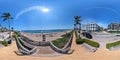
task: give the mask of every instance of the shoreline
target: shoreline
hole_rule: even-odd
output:
[[[52,30],[25,30],[21,31],[21,32],[25,33],[38,34],[48,34],[56,33],[61,32],[72,31],[72,29],[68,30],[70,29],[66,30],[68,29],[61,31],[63,29],[59,30],[59,29],[54,30],[54,28],[52,32]],[[41,32],[42,31],[44,32],[43,33]],[[44,31],[46,31],[45,33]],[[58,30],[58,31],[57,32],[57,30]],[[33,33],[33,31],[34,31],[34,32]],[[36,31],[38,32],[35,32]]]

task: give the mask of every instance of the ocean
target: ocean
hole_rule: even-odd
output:
[[[68,31],[69,30],[73,30],[71,29],[53,29],[51,30],[22,30],[22,32],[31,33],[37,34],[44,33],[48,34],[48,33],[61,32]]]

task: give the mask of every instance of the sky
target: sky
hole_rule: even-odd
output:
[[[115,22],[120,23],[120,4],[120,0],[0,0],[0,15],[5,12],[10,12],[11,15],[14,19],[11,20],[11,27],[14,27],[15,30],[34,30],[51,29],[73,29],[74,20],[74,16],[82,16],[81,21],[82,24],[86,24],[88,23],[95,22],[102,27],[107,28],[108,24],[112,23],[110,22]],[[0,19],[0,24],[2,24],[2,26],[8,27],[7,21],[3,22],[1,18]],[[48,11],[42,11],[46,9],[48,9]]]

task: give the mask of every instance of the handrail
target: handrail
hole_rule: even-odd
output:
[[[19,37],[20,42],[21,40],[23,44],[31,48],[34,48],[34,46],[26,42],[20,38]]]
[[[73,35],[72,37],[72,35],[74,34],[72,34],[68,42],[67,43],[62,49],[64,49],[69,47],[70,44],[71,46],[72,40]]]
[[[24,36],[21,36],[21,39],[24,39],[25,43],[26,42],[32,45],[39,46],[40,45],[40,41],[35,41],[30,39],[26,39],[24,38],[28,38]]]
[[[29,55],[30,54],[34,53],[36,51],[36,47],[33,47],[32,50],[30,50],[26,48],[22,45],[17,37],[14,38],[16,38],[16,42],[18,50],[22,53],[25,54]]]

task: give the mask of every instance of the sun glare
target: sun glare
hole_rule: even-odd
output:
[[[45,12],[49,12],[49,9],[45,8],[43,8],[42,11]]]

